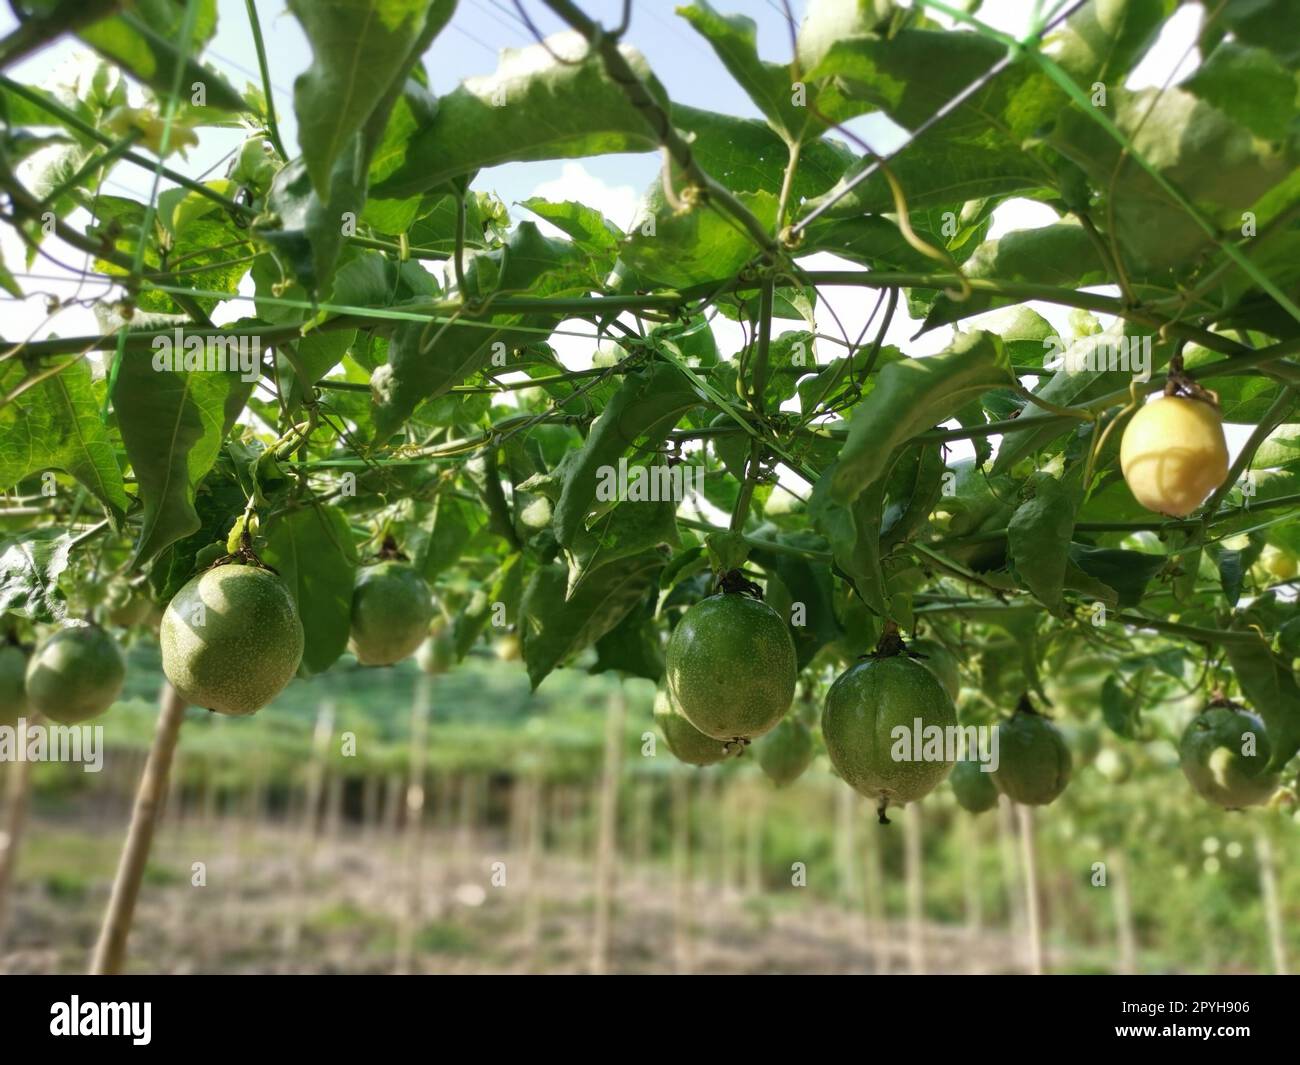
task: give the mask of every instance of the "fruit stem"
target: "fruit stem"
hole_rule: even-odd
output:
[[[879,825],[888,825],[892,823],[886,814],[888,803],[888,799],[881,799],[878,805],[876,811]]]
[[[870,657],[877,659],[893,657],[906,652],[907,648],[900,634],[898,623],[892,620],[887,620],[877,645]]]
[[[763,596],[762,589],[754,582],[746,578],[741,570],[733,569],[723,574],[718,578],[717,589],[725,594],[735,594],[748,595],[762,602]]]

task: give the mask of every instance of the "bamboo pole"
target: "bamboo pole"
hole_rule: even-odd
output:
[[[406,907],[398,929],[396,960],[396,973],[410,973],[414,959],[414,941],[422,913],[422,893],[421,870],[423,818],[425,801],[425,773],[427,757],[427,736],[431,697],[431,676],[421,673],[417,678],[412,706],[410,729],[409,774],[406,793],[405,869]]]
[[[379,824],[380,816],[380,779],[373,771],[367,771],[363,779],[362,788],[361,839],[367,843],[372,842]]]
[[[186,702],[165,682],[160,701],[160,711],[153,741],[136,794],[131,820],[91,965],[91,973],[97,975],[112,975],[120,973],[124,967],[131,925],[156,826],[158,814],[166,792],[169,773],[184,716]]]
[[[1268,933],[1273,970],[1276,975],[1288,975],[1288,968],[1283,919],[1279,899],[1272,842],[1264,828],[1256,826],[1254,844],[1259,873],[1261,900],[1264,909]]]
[[[390,840],[396,835],[400,819],[400,809],[401,777],[400,773],[390,772],[385,779],[382,821],[382,828],[384,833]]]
[[[885,882],[880,848],[884,841],[880,827],[872,822],[864,835],[863,858],[864,905],[863,914],[867,944],[866,952],[871,970],[875,972],[889,971],[891,960],[884,889]],[[856,809],[861,810],[862,800],[858,799],[855,803]]]
[[[856,825],[860,795],[851,788],[842,786],[834,788],[836,808],[836,824],[835,849],[838,887],[842,900],[853,907],[859,902],[859,882],[857,864],[854,857],[857,852]]]
[[[12,765],[7,776],[5,819],[3,834],[0,838],[0,949],[5,945],[10,901],[18,858],[28,814],[32,781],[32,763],[23,756],[20,761]],[[35,718],[27,718],[28,724],[34,722]]]
[[[962,866],[965,919],[965,930],[969,971],[975,975],[983,971],[979,946],[983,920],[980,875],[980,827],[975,815],[963,810],[958,810],[957,817]]]
[[[752,898],[763,893],[763,855],[765,810],[767,799],[765,790],[752,788],[746,798],[746,832],[745,893]]]
[[[1018,943],[1023,942],[1024,916],[1023,910],[1024,896],[1019,889],[1020,878],[1016,848],[1014,814],[1010,800],[1000,794],[998,810],[998,824],[999,850],[1002,869],[1003,886],[1006,902],[1008,926],[1014,940]]]
[[[291,874],[290,901],[283,937],[283,949],[286,954],[292,956],[297,950],[301,932],[306,886],[312,870],[318,827],[318,815],[324,779],[325,765],[333,730],[334,708],[330,700],[323,700],[318,707],[313,734],[312,749],[307,769],[297,843]]]
[[[926,957],[924,937],[924,891],[921,808],[919,803],[911,802],[904,809],[904,859],[907,905],[907,933],[909,964],[913,974],[923,974],[926,968]]]
[[[673,839],[673,914],[675,967],[678,974],[688,974],[693,970],[694,956],[693,944],[691,833],[690,819],[692,772],[676,766],[672,775]]]
[[[544,818],[546,810],[546,799],[539,773],[533,772],[527,777],[526,792],[527,797],[524,884],[523,926],[528,970],[535,972],[538,966],[541,937],[543,890],[542,885],[542,868],[544,840]]]
[[[619,681],[612,692],[607,709],[605,743],[601,789],[599,799],[599,817],[595,869],[594,913],[591,955],[591,973],[597,976],[608,973],[612,909],[615,886],[615,868],[617,857],[617,824],[626,704],[623,688]]]
[[[1023,874],[1027,931],[1028,962],[1031,975],[1042,975],[1044,971],[1040,905],[1037,882],[1036,846],[1032,808],[1021,804],[1015,806],[1018,822],[1021,851],[1021,865]]]

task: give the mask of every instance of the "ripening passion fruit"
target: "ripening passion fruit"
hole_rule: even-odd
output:
[[[976,759],[962,758],[954,766],[949,780],[958,804],[967,811],[973,814],[985,812],[995,807],[998,800],[998,792],[991,773],[983,770],[983,763]]]
[[[903,805],[926,796],[947,777],[954,763],[948,757],[948,730],[958,723],[951,698],[929,669],[901,653],[885,657],[873,657],[859,662],[838,677],[827,694],[822,720],[822,735],[832,764],[839,776],[860,793],[876,801],[880,823],[889,823],[884,813],[889,805]]]
[[[1137,501],[1149,510],[1171,517],[1182,518],[1192,513],[1228,477],[1229,457],[1219,409],[1207,400],[1178,396],[1164,396],[1146,404],[1133,416],[1125,429],[1120,448],[1120,463],[1124,478]]]
[[[1270,544],[1264,547],[1260,557],[1260,563],[1268,574],[1277,580],[1286,581],[1295,578],[1300,571],[1300,565],[1297,561],[1296,556],[1274,545]]]
[[[28,663],[25,678],[25,687],[29,708],[60,724],[75,725],[96,717],[108,709],[122,692],[125,679],[125,659],[116,641],[100,626],[83,623],[73,623],[51,635],[37,649]]]
[[[266,568],[232,562],[206,570],[185,584],[166,607],[160,629],[163,671],[174,688],[190,704],[235,716],[250,715],[271,701],[296,674],[304,651],[304,632],[294,600],[280,577]]]
[[[1180,765],[1185,776],[1197,794],[1213,804],[1233,810],[1266,803],[1279,787],[1279,775],[1268,768],[1272,753],[1262,720],[1254,714],[1235,706],[1211,706],[1196,717],[1185,730],[1179,745]]]
[[[438,622],[429,632],[428,636],[420,645],[416,652],[416,663],[423,672],[430,675],[437,675],[447,672],[455,664],[455,650],[452,638],[444,624]]]
[[[708,736],[696,729],[674,705],[666,690],[660,689],[656,694],[653,711],[655,721],[671,753],[681,762],[696,766],[708,766],[722,761],[741,748]]]
[[[432,596],[427,581],[409,565],[396,561],[384,561],[358,570],[354,589],[349,647],[362,665],[375,666],[392,665],[410,656],[425,639],[434,615]]]
[[[27,711],[27,699],[25,681],[25,676],[28,663],[28,656],[20,646],[14,643],[0,644],[0,725],[12,725]]]
[[[666,655],[667,686],[675,704],[696,728],[715,739],[743,743],[769,732],[788,711],[794,696],[797,672],[796,651],[786,623],[769,605],[741,593],[724,592],[699,601],[684,614],[669,639]]]
[[[812,735],[807,725],[793,715],[787,715],[774,729],[760,740],[756,746],[759,764],[764,773],[779,787],[786,786],[801,776],[813,760],[814,752]]]
[[[1033,806],[1051,804],[1065,789],[1072,773],[1072,758],[1064,736],[1052,722],[1034,711],[1027,699],[1022,699],[1013,716],[997,725],[998,767],[991,775],[998,790],[1016,803]]]

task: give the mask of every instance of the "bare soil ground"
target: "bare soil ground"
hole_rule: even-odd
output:
[[[412,887],[406,850],[400,838],[342,832],[336,839],[318,840],[306,864],[302,837],[279,826],[233,822],[163,826],[145,879],[130,945],[130,970],[157,973],[582,973],[592,971],[595,898],[591,861],[580,855],[545,853],[530,887],[526,855],[509,853],[491,839],[468,841],[458,833],[426,833],[419,858],[418,887]],[[880,922],[798,887],[757,894],[696,877],[689,886],[664,865],[638,866],[621,859],[617,870],[606,971],[624,973],[868,973],[1024,971],[1022,943],[1003,932],[932,924],[915,927],[903,919]],[[79,824],[36,821],[23,848],[7,944],[0,954],[0,973],[73,973],[85,971],[108,892],[119,839]],[[1049,961],[1072,970],[1106,967],[1103,959],[1051,957]]]

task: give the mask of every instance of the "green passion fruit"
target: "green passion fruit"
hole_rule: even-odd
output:
[[[759,764],[765,775],[778,786],[786,786],[801,776],[811,763],[814,756],[813,738],[809,727],[792,714],[786,716],[775,728],[758,742],[756,747]]]
[[[189,581],[167,605],[160,628],[163,671],[177,692],[191,704],[229,715],[249,715],[271,701],[297,673],[304,649],[304,631],[293,599],[283,581],[267,568],[233,563],[213,567]]]
[[[384,561],[358,570],[353,597],[349,646],[361,664],[371,666],[392,665],[410,656],[426,638],[435,612],[428,583],[410,565],[396,561]]]
[[[740,593],[723,593],[701,600],[685,613],[671,635],[666,654],[667,687],[675,703],[690,723],[708,736],[726,741],[745,742],[769,732],[790,708],[795,689],[797,670],[795,647],[785,622],[769,605]]]
[[[671,753],[681,762],[696,766],[712,765],[722,761],[741,748],[730,746],[725,742],[706,735],[695,728],[673,704],[667,690],[661,689],[656,694],[653,711],[655,720]]]
[[[998,800],[998,790],[992,778],[992,773],[983,771],[983,763],[974,759],[964,758],[957,761],[949,778],[957,802],[964,809],[973,814],[985,812],[995,807]]]
[[[958,722],[952,700],[930,670],[903,654],[860,661],[836,679],[827,695],[822,720],[823,738],[835,772],[858,792],[875,800],[881,823],[888,823],[884,813],[889,805],[901,805],[923,798],[947,777],[955,762],[948,757],[948,735]]]
[[[96,717],[108,709],[122,692],[125,679],[125,659],[117,643],[101,626],[76,623],[56,631],[39,646],[28,663],[25,678],[25,687],[29,708],[60,724],[74,725]]]
[[[1254,714],[1234,706],[1211,706],[1193,719],[1181,738],[1179,752],[1182,771],[1196,793],[1207,801],[1227,809],[1239,809],[1268,802],[1279,786],[1279,775],[1267,769],[1272,753],[1262,720]]]
[[[992,774],[997,789],[1016,803],[1033,806],[1050,804],[1063,792],[1071,776],[1072,760],[1069,748],[1060,730],[1049,720],[1032,709],[1025,699],[1011,717],[997,725],[998,767]]]
[[[12,725],[27,711],[27,703],[25,676],[29,657],[19,645],[10,643],[0,646],[0,725]]]

